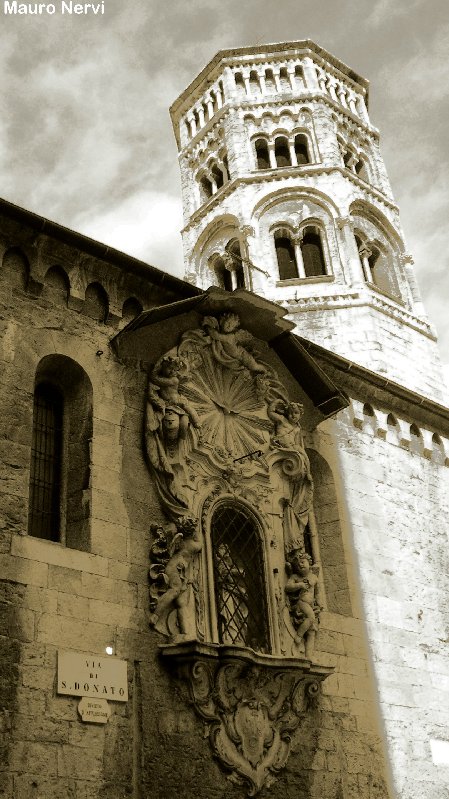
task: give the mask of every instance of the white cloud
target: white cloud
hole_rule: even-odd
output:
[[[99,240],[108,245],[147,262],[170,273],[182,276],[183,272],[182,250],[180,232],[182,225],[182,208],[180,199],[152,190],[147,190],[131,196],[103,213],[98,210],[76,220],[76,227],[83,233]]]

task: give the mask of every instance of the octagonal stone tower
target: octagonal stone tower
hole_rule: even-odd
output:
[[[298,333],[370,369],[435,399],[442,399],[439,356],[434,332],[425,315],[410,256],[406,252],[399,217],[379,147],[379,134],[368,118],[368,82],[310,40],[220,51],[173,104],[171,113],[179,151],[184,215],[183,238],[187,280],[203,288],[216,284],[229,290],[243,286],[284,306],[297,326]]]

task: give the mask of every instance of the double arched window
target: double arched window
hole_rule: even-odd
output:
[[[33,423],[31,449],[28,527],[29,535],[63,543],[72,548],[89,549],[89,503],[87,493],[90,483],[90,444],[92,437],[92,388],[89,378],[82,368],[71,359],[60,355],[51,355],[42,359],[36,372],[33,409]]]
[[[245,287],[245,277],[240,245],[238,239],[232,239],[226,245],[222,254],[217,253],[211,258],[210,265],[216,276],[218,285],[228,291],[232,291],[235,289]]]
[[[310,142],[308,135],[304,133],[290,134],[286,134],[275,135],[274,140],[260,135],[254,142],[256,158],[257,169],[261,170],[302,166],[312,163]]]
[[[396,299],[400,299],[400,292],[393,265],[393,253],[388,251],[383,244],[376,240],[371,240],[361,231],[355,230],[355,239],[364,276],[366,282],[374,286],[386,294]]]
[[[280,281],[298,278],[308,278],[322,276],[327,274],[322,237],[322,233],[319,227],[315,225],[308,225],[302,228],[300,235],[296,237],[287,229],[280,229],[274,232],[274,240]]]
[[[210,524],[210,536],[213,572],[215,615],[217,626],[216,635],[220,643],[225,644],[247,646],[261,652],[268,652],[270,648],[267,601],[267,592],[260,526],[255,518],[245,506],[224,501],[218,504],[212,514]]]

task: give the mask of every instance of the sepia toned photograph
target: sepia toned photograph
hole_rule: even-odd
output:
[[[449,799],[449,150],[449,10],[445,0],[258,0],[168,0],[28,3],[0,0],[1,117],[0,122],[0,798],[10,799]]]

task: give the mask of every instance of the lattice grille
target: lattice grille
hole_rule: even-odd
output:
[[[246,645],[260,651],[269,651],[269,638],[267,620],[266,590],[264,582],[264,572],[260,538],[257,525],[250,515],[229,505],[221,505],[214,513],[211,526],[214,561],[215,594],[217,606],[219,638],[222,643]]]
[[[29,533],[34,536],[57,541],[60,536],[60,506],[61,484],[62,444],[63,398],[57,389],[51,385],[44,383],[35,388],[30,480]]]

